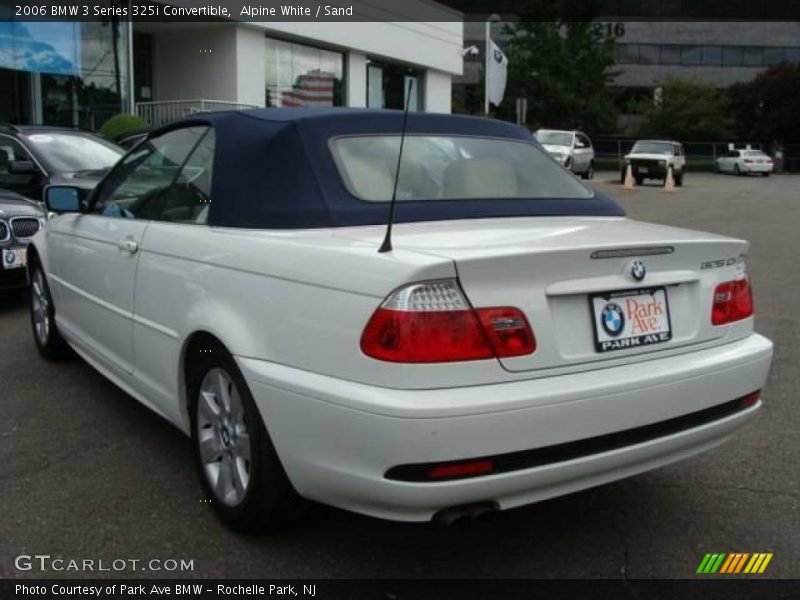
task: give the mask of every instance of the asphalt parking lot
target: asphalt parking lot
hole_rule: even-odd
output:
[[[3,507],[0,522],[0,577],[76,576],[81,574],[14,570],[14,557],[21,554],[47,554],[68,559],[193,559],[194,571],[185,573],[127,571],[116,575],[144,576],[354,578],[468,577],[667,578],[692,576],[706,552],[774,552],[766,577],[800,578],[800,343],[800,251],[800,176],[774,176],[767,179],[688,173],[684,186],[670,195],[654,184],[623,192],[613,173],[599,173],[592,185],[620,200],[633,218],[717,232],[751,240],[749,270],[755,286],[756,329],[777,344],[773,368],[764,393],[765,411],[731,443],[704,455],[635,478],[504,513],[465,529],[442,529],[430,524],[405,524],[386,522],[321,507],[295,528],[264,537],[241,537],[222,527],[202,500],[187,438],[77,359],[53,365],[39,359],[30,336],[25,294],[4,294],[0,298],[0,480]]]

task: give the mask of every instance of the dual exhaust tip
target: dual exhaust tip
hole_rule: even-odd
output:
[[[432,521],[440,526],[449,528],[466,526],[474,522],[486,520],[495,513],[499,512],[500,508],[498,503],[493,501],[488,501],[446,508],[437,512],[433,517]]]

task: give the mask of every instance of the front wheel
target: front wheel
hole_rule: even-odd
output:
[[[34,340],[38,351],[45,358],[49,360],[55,360],[63,358],[69,354],[69,348],[57,328],[55,320],[55,310],[47,280],[41,265],[36,262],[31,269],[30,300],[30,309],[31,323]]]
[[[222,348],[215,347],[206,350],[191,368],[191,380],[188,392],[193,400],[190,412],[192,421],[192,433],[196,462],[204,490],[217,516],[227,525],[237,531],[253,533],[275,529],[296,515],[303,502],[293,489],[282,466],[248,387],[233,358]]]
[[[741,172],[738,164],[735,164],[734,167],[734,175],[736,176],[740,176],[741,174]]]
[[[678,172],[680,173],[676,173],[674,177],[674,181],[675,185],[679,187],[683,185],[684,176],[683,172]]]

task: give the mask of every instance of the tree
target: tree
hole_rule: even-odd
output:
[[[610,70],[614,63],[614,41],[604,33],[602,25],[590,21],[601,11],[602,0],[592,0],[579,4],[554,0],[532,0],[518,9],[520,21],[506,26],[505,32],[508,36],[504,49],[509,61],[506,100],[497,112],[502,116],[514,115],[514,98],[521,97],[527,98],[528,105],[527,122],[530,126],[545,126],[563,128],[579,128],[594,132],[613,131],[616,127],[616,110],[606,87],[616,75]]]
[[[689,141],[704,141],[723,140],[730,137],[732,128],[728,99],[725,91],[710,84],[700,83],[693,79],[684,79],[674,76],[669,76],[657,85],[661,90],[658,99],[652,98],[642,103],[639,111],[642,117],[638,133],[641,137],[663,137]]]
[[[739,138],[756,141],[794,142],[800,139],[800,65],[784,63],[772,67],[749,82],[736,84],[729,89],[732,111],[736,124],[736,132]]]

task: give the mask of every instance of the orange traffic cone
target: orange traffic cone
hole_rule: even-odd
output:
[[[674,181],[673,170],[672,166],[669,166],[665,180],[663,192],[670,193],[674,192],[675,186]]]
[[[634,180],[632,173],[632,169],[630,164],[628,164],[626,170],[623,186],[623,189],[627,190],[631,190],[635,189],[635,185]]]

